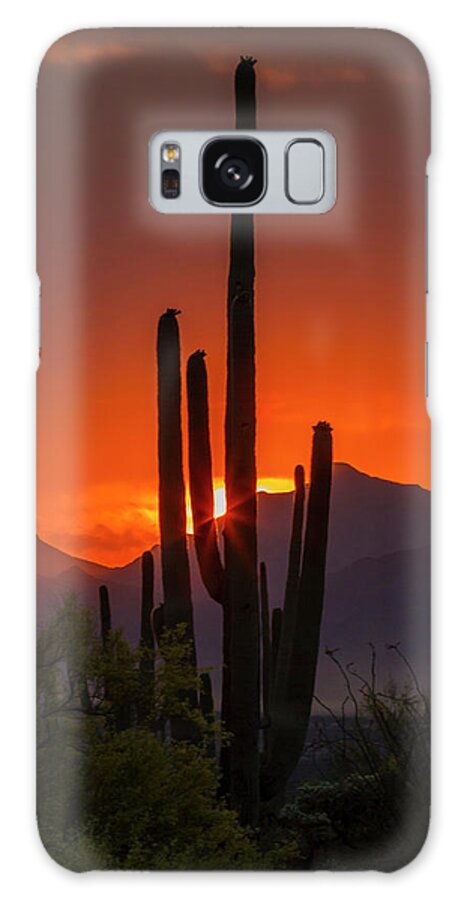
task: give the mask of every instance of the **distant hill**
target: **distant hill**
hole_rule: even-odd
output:
[[[394,677],[401,680],[407,675],[396,654],[384,646],[398,641],[424,683],[428,666],[430,503],[429,492],[415,485],[404,485],[368,476],[345,464],[337,463],[334,468],[324,616],[321,640],[321,653],[316,691],[324,700],[334,703],[343,700],[345,688],[333,663],[323,652],[325,648],[340,648],[340,658],[353,662],[366,674],[370,661],[369,641],[375,643],[378,655],[379,678]],[[141,566],[139,558],[124,567],[110,568],[70,556],[38,539],[37,558],[39,624],[43,622],[69,592],[75,592],[82,602],[98,609],[98,586],[103,582],[109,587],[114,624],[123,626],[131,642],[138,639],[140,599]],[[271,606],[281,605],[284,591],[293,495],[258,493],[259,545],[260,558],[267,562]],[[219,682],[221,609],[206,594],[200,579],[193,546],[193,538],[189,538],[197,649],[200,666],[214,666],[216,690]],[[162,600],[159,547],[154,547],[155,569],[155,604]]]

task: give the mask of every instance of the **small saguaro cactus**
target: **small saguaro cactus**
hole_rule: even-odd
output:
[[[271,642],[268,587],[266,566],[264,562],[260,562],[260,596],[261,618],[261,657],[262,661],[261,672],[262,706],[262,727],[264,731],[264,742],[265,748],[267,743],[267,732],[270,722],[271,671]]]
[[[100,622],[100,630],[103,649],[106,650],[111,629],[111,613],[108,589],[106,585],[101,585],[99,588]]]
[[[153,607],[154,585],[154,562],[152,552],[147,550],[142,554],[142,588],[141,611],[140,644],[141,649],[147,651],[145,658],[142,656],[141,668],[148,672],[153,671],[154,663],[154,636],[151,625],[151,615]]]
[[[200,708],[203,715],[208,721],[212,721],[214,717],[214,707],[212,686],[211,677],[207,671],[200,674]]]
[[[141,616],[140,631],[140,659],[141,695],[138,707],[138,721],[143,722],[149,714],[154,684],[155,668],[154,636],[151,621],[153,607],[154,585],[154,562],[152,552],[147,550],[143,553],[141,562],[142,576]]]

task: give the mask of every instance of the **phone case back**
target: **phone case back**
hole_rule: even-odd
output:
[[[429,800],[429,426],[425,398],[425,172],[429,149],[429,89],[426,65],[413,43],[391,32],[356,29],[103,29],[72,33],[51,46],[41,68],[38,93],[38,271],[41,283],[41,356],[38,374],[38,808],[40,835],[49,854],[68,869],[396,869],[415,857],[426,836]],[[161,215],[148,203],[148,145],[151,134],[166,130],[324,129],[337,141],[337,202],[325,215]]]

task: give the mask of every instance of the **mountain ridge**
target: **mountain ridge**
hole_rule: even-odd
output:
[[[387,644],[399,641],[424,685],[428,676],[430,559],[430,494],[419,486],[398,484],[364,474],[348,464],[335,464],[329,533],[326,590],[316,693],[330,703],[341,702],[343,688],[333,664],[323,651],[325,647],[341,647],[342,658],[355,663],[361,670],[369,671],[370,643],[377,643],[379,676],[403,679],[406,674],[398,669],[399,660],[387,650]],[[124,566],[110,567],[70,555],[37,538],[37,592],[39,625],[43,624],[68,594],[73,593],[98,616],[98,586],[103,583],[108,586],[114,625],[123,627],[129,640],[134,643],[139,639],[141,580],[141,560],[139,556]],[[293,498],[293,492],[272,493],[258,492],[258,537],[260,558],[267,564],[270,607],[281,606],[284,594]],[[219,694],[222,619],[220,607],[210,599],[201,580],[192,535],[187,535],[194,608],[194,623],[198,658],[201,666],[212,667],[216,698]],[[158,543],[152,549],[155,566],[154,602],[156,606],[163,600],[160,548]]]
[[[47,553],[54,556],[55,560],[62,559],[67,561],[66,565],[76,563],[87,570],[92,567],[102,571],[107,570],[112,573],[121,572],[139,561],[144,551],[126,563],[120,565],[112,566],[72,554],[55,546],[37,535],[37,544],[38,548],[37,559],[39,565],[39,554]],[[430,493],[426,488],[414,483],[401,483],[365,473],[348,463],[340,461],[334,464],[334,476],[333,481],[334,485],[331,514],[332,520],[336,483],[344,474],[349,473],[350,478],[362,479],[361,483],[374,483],[419,492],[419,496],[424,497],[426,503],[429,502]],[[270,492],[262,490],[257,492],[258,505],[265,503],[267,498],[271,498],[274,503],[280,498],[291,510],[294,491]],[[159,546],[159,542],[155,542],[152,546],[144,548],[154,552]],[[220,527],[223,517],[217,519]],[[306,482],[306,491],[310,484]],[[49,562],[47,567],[51,568]]]

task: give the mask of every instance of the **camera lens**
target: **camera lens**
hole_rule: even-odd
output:
[[[218,159],[219,175],[226,187],[236,190],[241,190],[247,187],[250,183],[253,177],[250,173],[249,168],[245,160],[231,157],[225,157],[222,162]]]
[[[265,190],[265,150],[259,142],[248,138],[218,138],[210,141],[205,147],[202,154],[202,188],[207,201],[217,205],[252,205],[262,198]]]

